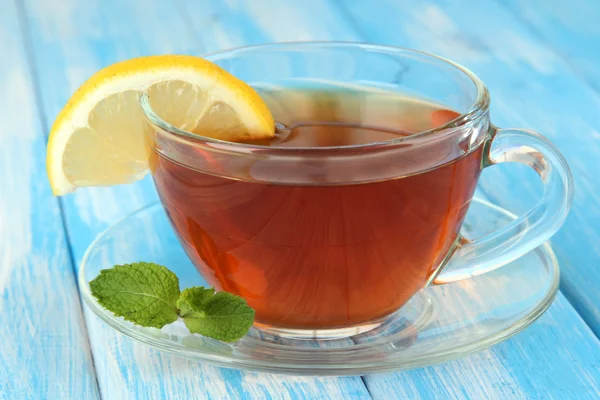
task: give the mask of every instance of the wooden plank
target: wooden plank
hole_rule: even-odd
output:
[[[101,1],[62,3],[60,8],[51,0],[26,0],[26,6],[31,22],[31,30],[46,119],[51,122],[72,92],[94,71],[118,60],[144,54],[167,53],[185,53],[198,54],[206,51],[205,42],[189,35],[189,27],[182,23],[181,13],[169,3],[160,1],[142,2]],[[334,378],[330,379],[294,378],[245,373],[234,370],[216,368],[166,355],[124,338],[105,325],[86,308],[86,315],[101,393],[105,398],[258,398],[284,398],[289,399],[318,398],[370,398],[360,378]],[[157,199],[151,181],[147,179],[137,184],[113,188],[85,189],[63,199],[69,236],[71,240],[74,258],[79,262],[87,246],[100,231],[135,209]],[[204,19],[209,14],[203,12],[188,17],[206,28],[206,34],[223,35],[221,40],[228,41],[227,32],[212,31],[211,24]]]
[[[550,2],[542,0],[532,0],[523,2],[516,0],[496,0],[500,3],[509,7],[515,19],[519,20],[535,35],[541,37],[546,44],[557,52],[568,65],[578,74],[592,85],[596,90],[600,90],[600,54],[597,49],[600,38],[600,28],[597,23],[600,18],[600,4],[594,0],[562,0]]]
[[[83,399],[95,399],[99,397],[89,345],[64,231],[58,202],[52,197],[45,175],[45,138],[41,125],[25,48],[27,44],[21,33],[24,28],[22,14],[12,1],[2,2],[0,16],[0,83],[3,93],[0,97],[0,242],[0,344],[0,399],[74,398]]]
[[[383,374],[366,377],[365,381],[374,399],[489,399],[505,400],[510,399],[597,399],[600,392],[600,377],[597,366],[600,361],[599,342],[593,333],[581,319],[566,299],[560,293],[552,306],[538,321],[517,336],[491,348],[459,360],[449,362],[436,366],[392,374]]]
[[[341,13],[347,13],[355,22],[364,39],[372,42],[410,47],[435,53],[462,63],[474,71],[489,85],[492,95],[492,117],[496,124],[533,127],[545,133],[565,153],[573,168],[578,186],[574,207],[568,222],[553,241],[563,270],[563,289],[587,322],[597,330],[599,295],[596,289],[600,274],[594,267],[598,259],[594,244],[597,240],[598,204],[594,194],[598,184],[588,172],[597,168],[598,142],[596,138],[600,119],[597,113],[599,102],[594,91],[573,74],[561,59],[534,37],[503,8],[488,2],[444,1],[427,2],[384,0],[376,8],[358,0],[337,2]],[[571,389],[579,395],[573,398],[597,398],[598,379],[597,360],[600,349],[597,341],[560,296],[557,302],[538,324],[509,342],[475,357],[488,361],[472,364],[482,380],[483,390],[492,390],[490,398],[546,398],[567,395]],[[524,211],[539,195],[540,184],[531,173],[517,167],[504,167],[486,171],[482,185],[488,195],[496,201],[518,212]],[[443,368],[427,369],[409,376],[428,378],[422,385],[434,391],[441,387],[437,379],[445,384],[447,396],[461,398],[480,390],[460,370],[468,364],[448,363]],[[390,380],[387,386],[380,381],[379,392],[374,391],[373,378],[366,378],[373,397],[381,397],[401,387],[400,383]],[[544,371],[546,387],[541,389],[528,374],[531,370]],[[511,395],[500,386],[507,382],[510,390],[522,390]],[[550,331],[539,326],[544,320],[555,329]],[[551,349],[552,361],[541,359]],[[521,358],[523,367],[510,365]],[[549,364],[562,366],[552,369]],[[395,378],[402,380],[402,373]]]

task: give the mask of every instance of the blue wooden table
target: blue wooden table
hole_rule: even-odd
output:
[[[410,399],[600,399],[600,196],[600,3],[596,0],[493,0],[476,2],[468,0],[301,0],[130,0],[0,0],[0,399],[204,399],[286,399],[341,398]],[[432,367],[392,374],[341,378],[282,377],[217,368],[172,357],[125,338],[108,327],[80,303],[75,276],[84,251],[97,233],[133,210],[157,198],[149,179],[130,186],[83,190],[61,199],[52,197],[45,174],[45,144],[50,125],[72,92],[97,69],[120,60],[141,55],[168,53],[200,54],[242,45],[291,40],[351,40],[403,46],[436,53],[468,66],[487,83],[493,96],[492,117],[497,125],[530,127],[544,133],[562,150],[572,167],[576,183],[575,203],[568,221],[552,241],[562,268],[561,292],[546,314],[527,330],[508,341],[464,359]],[[486,171],[479,194],[517,213],[526,210],[541,193],[541,185],[528,170],[505,166]]]

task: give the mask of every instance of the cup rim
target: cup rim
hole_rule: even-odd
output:
[[[458,70],[468,77],[477,90],[476,98],[467,111],[450,121],[442,125],[410,135],[384,141],[373,142],[364,144],[315,147],[272,147],[228,141],[204,136],[181,129],[162,119],[151,107],[149,95],[143,92],[140,98],[141,108],[147,119],[167,133],[200,144],[215,145],[235,151],[245,152],[258,150],[263,151],[268,150],[282,152],[311,151],[311,152],[362,149],[392,147],[399,144],[405,146],[413,142],[428,138],[435,139],[453,132],[471,122],[476,120],[489,109],[489,94],[485,85],[474,73],[464,66],[442,57],[426,52],[398,46],[392,46],[350,41],[290,41],[243,46],[208,53],[200,56],[211,61],[237,53],[242,53],[268,49],[285,49],[323,47],[348,48],[360,48],[366,50],[410,54],[439,61]]]

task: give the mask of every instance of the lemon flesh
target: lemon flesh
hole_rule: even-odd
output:
[[[54,195],[63,195],[83,186],[105,186],[132,182],[142,178],[148,171],[148,149],[144,140],[145,118],[139,102],[141,94],[147,93],[154,111],[167,122],[182,129],[204,136],[229,141],[264,139],[274,137],[275,125],[271,113],[259,95],[248,85],[209,61],[197,57],[178,55],[167,55],[136,58],[118,63],[99,71],[81,86],[58,115],[50,133],[47,151],[47,171]]]

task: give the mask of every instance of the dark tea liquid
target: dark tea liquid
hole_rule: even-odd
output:
[[[151,162],[154,179],[160,196],[188,254],[207,281],[219,289],[240,295],[255,309],[257,323],[280,327],[304,329],[324,329],[356,325],[383,317],[397,310],[419,289],[424,287],[453,246],[479,176],[482,153],[481,147],[449,163],[420,174],[371,183],[334,185],[318,182],[313,185],[286,185],[237,180],[214,176],[188,168],[154,153]],[[285,123],[290,129],[282,130],[274,140],[254,142],[267,146],[295,147],[339,146],[378,142],[413,134],[448,122],[458,115],[454,112],[420,100],[405,98],[370,100],[366,106],[359,95],[348,92],[295,90],[262,93],[277,121]]]

